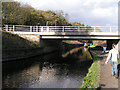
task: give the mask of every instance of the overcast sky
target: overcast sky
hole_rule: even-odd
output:
[[[29,4],[33,7],[38,10],[51,10],[55,11],[56,10],[61,10],[65,12],[63,13],[68,13],[69,17],[69,22],[78,22],[82,23],[86,25],[97,26],[104,26],[108,25],[115,26],[118,24],[118,1],[120,0],[16,0],[14,1],[18,1],[20,2]]]

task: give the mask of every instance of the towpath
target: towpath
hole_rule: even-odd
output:
[[[118,89],[118,85],[120,82],[117,81],[120,81],[120,79],[116,79],[115,77],[111,76],[111,69],[110,60],[109,62],[106,66],[105,62],[108,55],[108,51],[107,50],[105,54],[104,55],[103,51],[95,51],[95,53],[99,55],[98,59],[100,60],[100,71],[101,69],[100,76],[100,88],[102,89],[109,88],[110,90],[110,88],[114,89]]]

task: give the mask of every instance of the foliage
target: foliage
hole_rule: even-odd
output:
[[[71,22],[72,26],[85,26],[85,25],[77,22],[73,22],[72,24]]]
[[[29,19],[29,15],[31,11],[33,8],[32,7],[27,5],[23,6],[19,5],[21,4],[17,2],[3,2],[2,5],[2,23],[5,24],[23,24],[21,25],[25,24],[25,22]]]
[[[82,43],[77,40],[63,40],[62,42],[69,44],[79,44],[83,45],[83,43]]]
[[[68,17],[68,14],[64,14],[63,11],[50,11],[50,10],[48,11],[36,10],[32,7],[29,5],[25,4],[21,4],[18,2],[3,2],[2,5],[2,21],[3,25],[6,24],[17,25],[15,24],[20,25],[44,25],[45,27],[46,23],[48,25],[69,25],[68,21],[67,23],[68,19],[67,21]]]
[[[98,55],[94,55],[94,61],[92,65],[89,69],[87,76],[84,78],[82,87],[79,88],[97,88],[99,86],[100,76],[100,68],[99,63],[97,59]]]
[[[93,43],[94,46],[103,46],[104,43],[108,43],[104,40],[94,40]]]

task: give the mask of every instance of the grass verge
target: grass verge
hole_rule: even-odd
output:
[[[100,77],[100,65],[98,59],[98,55],[96,54],[92,55],[94,56],[93,63],[89,69],[87,74],[85,78],[83,80],[83,85],[79,88],[95,88],[99,87]]]

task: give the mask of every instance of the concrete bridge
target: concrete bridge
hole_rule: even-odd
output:
[[[90,27],[86,26],[88,27],[82,26],[33,26],[17,25],[6,25],[4,28],[4,30],[13,32],[13,33],[17,34],[36,35],[40,35],[42,39],[63,39],[61,40],[68,39],[86,39],[90,40],[88,39],[99,40],[115,39],[120,39],[120,33],[118,31],[118,27],[114,26],[92,26]]]
[[[44,40],[44,42],[47,42],[43,45],[47,45],[47,44],[51,46],[50,43],[55,41],[55,43],[60,41],[63,40],[76,40],[80,39],[85,40],[107,40],[107,45],[109,49],[110,49],[112,45],[110,44],[114,43],[118,43],[118,42],[120,39],[120,32],[118,31],[118,27],[116,26],[35,26],[19,25],[5,25],[4,30],[10,32],[14,33],[15,34],[19,34],[17,35],[23,36],[27,35],[27,37],[29,36],[31,37],[36,36],[40,39],[39,41]]]

